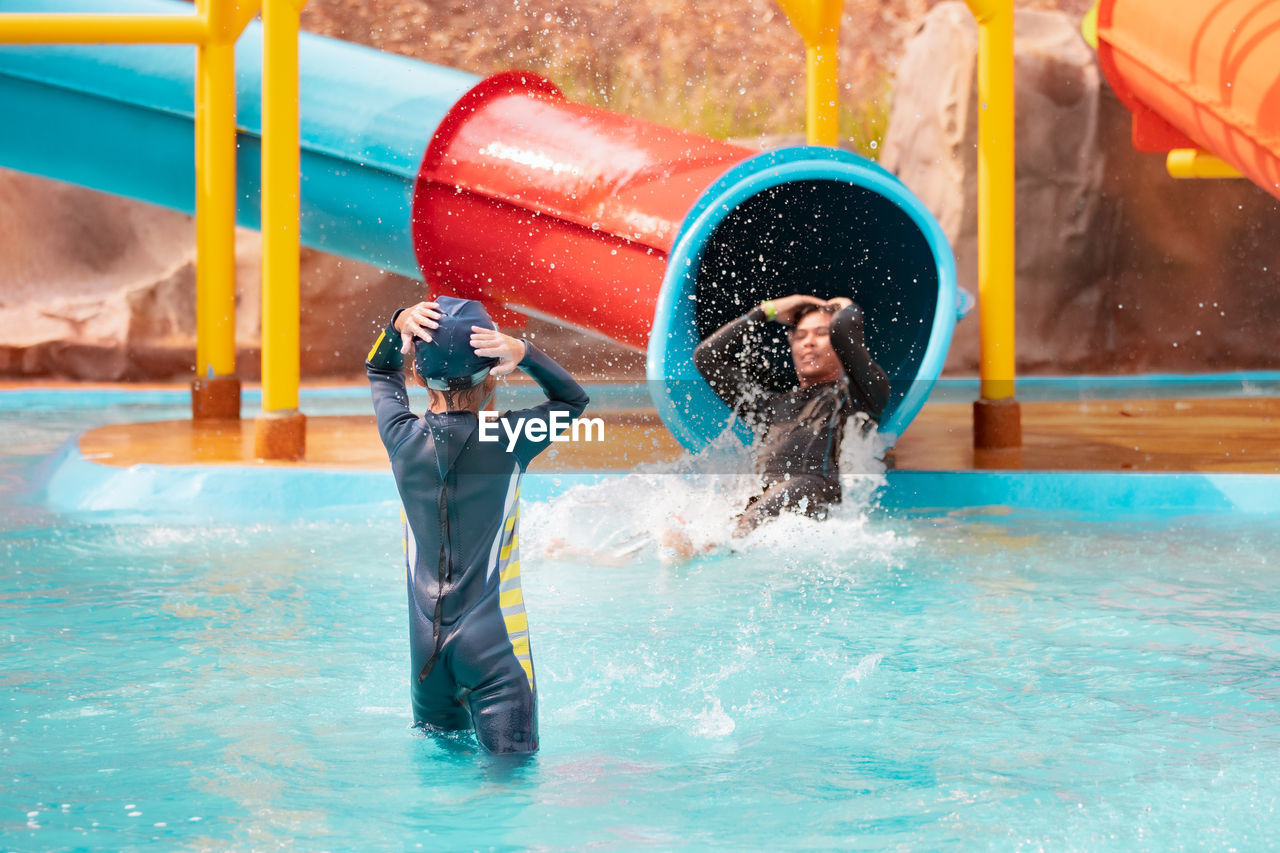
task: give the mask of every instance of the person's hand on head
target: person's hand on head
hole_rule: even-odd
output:
[[[401,352],[407,355],[412,351],[414,338],[420,338],[427,342],[433,340],[430,331],[439,327],[438,321],[442,316],[437,303],[433,301],[423,301],[401,312],[395,321],[394,326],[401,335]]]
[[[851,306],[854,304],[852,300],[846,297],[836,297],[829,299],[826,303],[827,305],[834,306],[837,311],[842,310]]]
[[[805,305],[826,305],[825,301],[812,295],[794,294],[780,299],[766,300],[772,309],[772,319],[787,325],[794,325],[796,310]]]
[[[471,326],[470,344],[477,355],[483,357],[500,359],[500,363],[491,369],[491,375],[502,376],[513,372],[526,353],[526,346],[523,341],[504,334],[496,330],[478,326]]]

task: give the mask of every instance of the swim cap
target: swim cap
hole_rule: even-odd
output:
[[[432,339],[429,343],[415,337],[415,368],[430,390],[458,390],[472,387],[484,380],[499,359],[478,356],[470,345],[471,327],[476,326],[497,329],[496,325],[478,301],[442,296],[434,300],[443,316],[439,320],[439,327],[431,332]]]

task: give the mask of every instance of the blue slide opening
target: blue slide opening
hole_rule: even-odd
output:
[[[693,349],[711,332],[764,299],[809,292],[820,297],[849,296],[865,309],[867,346],[890,376],[892,393],[880,426],[890,442],[899,436],[919,410],[942,369],[956,321],[957,295],[953,252],[935,219],[897,178],[868,159],[828,148],[798,147],[769,152],[740,163],[707,190],[685,220],[668,263],[649,344],[647,371],[654,402],[666,423],[686,449],[699,450],[725,430],[731,413],[699,376],[692,362]],[[769,324],[758,343],[765,354],[760,372],[765,389],[779,391],[796,383],[782,326]],[[750,442],[750,435],[739,425],[741,438]]]

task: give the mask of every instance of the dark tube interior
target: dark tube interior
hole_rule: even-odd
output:
[[[912,219],[892,201],[865,187],[836,181],[813,180],[787,183],[762,191],[733,210],[714,232],[703,253],[696,281],[696,317],[700,340],[764,299],[800,293],[826,298],[849,296],[864,309],[867,348],[889,374],[893,390],[887,412],[901,399],[918,372],[932,330],[939,290],[937,265],[926,238]],[[779,324],[767,324],[754,344],[762,350],[767,363],[765,384],[774,391],[795,387],[796,378],[784,332]]]

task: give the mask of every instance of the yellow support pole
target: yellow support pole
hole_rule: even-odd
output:
[[[974,443],[976,448],[1001,449],[1021,447],[1020,410],[1015,399],[1015,269],[1014,31],[1013,0],[966,0],[979,25],[978,78],[978,280],[980,315],[980,400],[974,403]]]
[[[260,10],[262,4],[257,0],[227,0],[234,3],[234,11],[229,21],[230,34],[233,39],[238,39],[239,36]]]
[[[81,43],[100,44],[111,43],[134,44],[159,43],[182,43],[199,44],[204,41],[207,31],[206,20],[198,15],[79,14],[74,13],[7,13],[0,17],[2,28],[0,43]]]
[[[1081,23],[1081,32],[1084,39],[1089,46],[1096,51],[1098,47],[1097,30],[1098,4],[1096,0],[1094,4],[1085,14]]]
[[[300,189],[298,43],[301,3],[294,0],[263,0],[262,163],[262,378],[263,410],[255,428],[255,455],[262,459],[299,460],[305,455],[305,417],[298,411],[299,361],[299,245]]]
[[[838,74],[837,45],[834,41],[807,47],[807,112],[806,123],[808,144],[836,147],[839,139],[838,102]]]
[[[231,30],[229,18],[230,6],[225,0],[198,0],[197,10],[209,23],[209,37],[197,47],[195,130],[196,152],[196,222],[197,244],[196,276],[197,328],[196,370],[192,385],[192,419],[240,418],[240,381],[235,375],[235,274],[236,126],[235,35]]]
[[[834,146],[838,144],[839,125],[837,48],[843,0],[777,0],[789,21],[806,45],[807,82],[806,87],[806,123],[808,144]]]
[[[1244,177],[1235,167],[1210,152],[1198,149],[1173,149],[1168,152],[1166,159],[1166,170],[1171,177],[1179,179],[1236,179]]]

